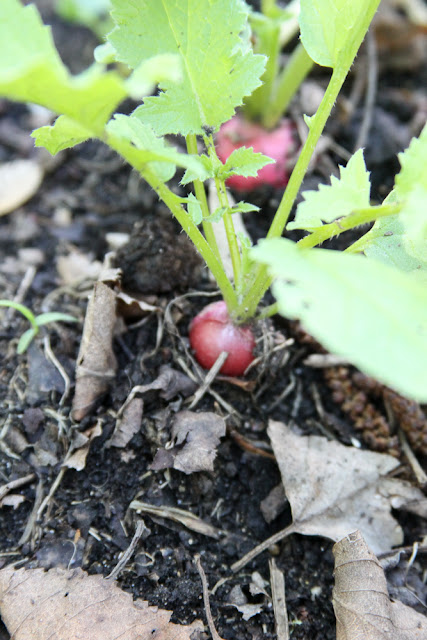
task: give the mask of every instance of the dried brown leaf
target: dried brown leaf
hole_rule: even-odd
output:
[[[283,423],[271,421],[268,431],[280,470],[286,494],[291,506],[294,524],[293,530],[308,535],[321,535],[336,541],[356,529],[361,530],[371,548],[377,553],[386,552],[403,541],[403,531],[390,512],[392,507],[401,507],[405,501],[405,489],[399,480],[384,478],[387,474],[398,466],[399,462],[391,456],[345,446],[318,436],[299,436]]]
[[[389,598],[384,572],[376,557],[369,549],[360,531],[355,531],[333,546],[335,558],[335,585],[333,593],[333,602],[337,623],[337,640],[427,640],[427,618],[399,602],[392,603]]]
[[[139,385],[133,388],[119,412],[114,431],[108,445],[123,448],[126,446],[137,430],[137,421],[140,425],[143,409],[143,402],[134,404],[136,397],[147,393],[151,391],[159,391],[160,397],[166,400],[170,400],[176,395],[181,394],[185,397],[193,393],[196,386],[186,375],[166,365],[160,367],[160,375],[152,382],[145,385]]]
[[[115,429],[111,438],[106,444],[107,447],[112,446],[120,448],[124,448],[141,427],[141,423],[144,404],[142,398],[133,397],[124,409],[120,419],[117,421]]]
[[[131,319],[135,320],[144,316],[148,313],[155,313],[160,311],[160,307],[154,305],[149,303],[145,300],[138,299],[124,292],[119,292],[117,296],[118,314],[119,315],[127,319]]]
[[[187,626],[176,625],[169,622],[171,613],[151,606],[145,601],[139,600],[133,601],[131,595],[120,590],[113,581],[109,581],[98,575],[89,576],[82,570],[51,569],[48,573],[41,569],[15,571],[11,566],[0,571],[0,608],[2,619],[14,640],[76,640],[80,639],[103,640],[189,640],[193,633],[203,628],[198,620]]]
[[[102,429],[100,424],[98,421],[94,426],[88,429],[84,432],[76,432],[75,436],[72,442],[70,453],[66,458],[63,464],[64,467],[71,468],[80,471],[85,468],[87,457],[92,440],[98,437],[102,434]]]
[[[112,345],[114,329],[116,321],[116,294],[111,288],[101,282],[96,282],[86,313],[81,344],[76,366],[76,381],[75,394],[73,399],[72,416],[74,420],[80,421],[88,414],[98,400],[108,389],[111,382],[115,377],[117,364]]]
[[[164,455],[164,450],[159,450],[152,464],[153,469],[172,467],[180,471],[189,474],[200,471],[212,471],[217,448],[220,442],[220,438],[224,436],[226,432],[225,420],[216,414],[209,412],[196,413],[189,411],[181,411],[176,416],[172,429],[172,440],[175,444],[175,448],[167,450],[167,456]]]

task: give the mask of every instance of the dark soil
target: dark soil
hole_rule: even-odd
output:
[[[228,430],[219,447],[213,471],[188,475],[174,470],[156,471],[149,469],[158,448],[168,443],[171,418],[191,401],[180,393],[167,401],[154,391],[145,396],[141,429],[124,449],[105,446],[114,429],[117,413],[134,386],[147,384],[158,378],[160,366],[197,373],[187,349],[188,322],[209,301],[212,287],[192,248],[158,199],[113,153],[92,141],[57,156],[37,193],[23,208],[0,219],[1,298],[14,299],[32,265],[36,267],[25,289],[23,302],[36,312],[56,309],[79,317],[76,325],[56,324],[49,332],[51,350],[72,382],[69,392],[59,371],[46,354],[45,331],[24,356],[16,356],[16,343],[27,326],[20,314],[3,312],[0,328],[0,419],[0,485],[34,473],[28,484],[12,492],[25,498],[17,507],[0,508],[0,566],[11,562],[29,567],[81,567],[90,573],[109,574],[132,539],[138,519],[143,518],[146,527],[135,554],[117,578],[122,588],[156,605],[173,611],[173,621],[183,623],[205,618],[200,578],[193,560],[199,554],[211,588],[223,579],[211,598],[212,613],[220,637],[236,640],[275,637],[274,616],[269,598],[249,592],[253,571],[262,575],[270,592],[268,559],[273,556],[285,576],[290,631],[292,640],[334,640],[335,620],[331,600],[333,581],[332,543],[321,538],[294,535],[264,553],[239,573],[233,574],[229,567],[247,551],[292,522],[289,506],[268,524],[259,506],[281,479],[265,433],[269,419],[295,423],[306,434],[321,434],[327,429],[344,444],[365,437],[364,445],[400,455],[395,435],[379,395],[368,400],[391,430],[380,442],[338,405],[322,373],[303,364],[306,354],[320,349],[296,327],[277,317],[265,330],[276,338],[294,338],[294,343],[263,361],[248,375],[252,384],[237,386],[232,380],[218,379],[212,386],[217,398],[207,392],[194,410],[215,412],[225,418]],[[157,345],[160,313],[152,313],[118,333],[113,347],[118,361],[117,377],[94,411],[78,425],[70,419],[74,374],[86,304],[93,283],[89,279],[76,285],[63,285],[57,269],[58,260],[76,250],[101,262],[109,248],[106,235],[111,232],[131,233],[136,223],[137,229],[131,245],[119,251],[117,262],[123,269],[123,288],[164,310],[170,303],[176,330],[165,332]],[[386,196],[398,166],[395,154],[406,146],[419,117],[424,65],[401,72],[387,68],[381,71],[371,133],[365,142],[367,158],[373,177],[375,199]],[[306,179],[305,188],[312,188],[342,161],[337,144],[351,152],[364,111],[363,98],[350,115],[342,101],[328,126],[336,144],[322,155],[315,170]],[[0,103],[0,162],[35,155],[31,144],[26,142],[34,122],[31,110],[4,101]],[[64,59],[76,71],[88,64],[95,40],[87,30],[65,24],[47,12]],[[67,470],[40,518],[29,520],[53,485],[75,432],[93,427],[98,420],[103,435],[93,440],[83,470]],[[193,532],[167,518],[151,517],[128,509],[134,498],[157,506],[176,507],[191,512],[223,532],[216,540]],[[249,199],[263,208],[247,224],[254,239],[263,236],[282,194],[265,190]],[[239,585],[249,604],[260,604],[260,613],[245,621],[230,601],[230,592]],[[405,530],[405,546],[422,539],[427,533],[423,520],[397,516]],[[366,56],[361,55],[355,73],[366,73]],[[326,413],[320,415],[315,400],[317,390]],[[421,560],[410,572],[422,580]],[[187,291],[199,293],[191,297],[180,297]],[[350,96],[354,75],[345,90]],[[399,78],[405,78],[405,91],[401,90]]]

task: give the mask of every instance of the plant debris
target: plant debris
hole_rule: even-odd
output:
[[[321,535],[337,540],[357,528],[361,530],[369,545],[377,553],[386,552],[403,542],[403,531],[391,514],[391,508],[401,508],[407,502],[413,502],[415,495],[424,503],[424,494],[413,486],[410,500],[406,494],[407,483],[395,478],[387,478],[387,474],[399,466],[398,461],[391,456],[344,446],[340,443],[316,436],[300,436],[293,432],[290,427],[280,422],[270,421],[268,431],[281,473],[286,494],[291,506],[293,518],[293,531],[308,535]]]
[[[190,640],[195,631],[202,631],[202,625],[198,620],[187,626],[176,625],[169,622],[171,613],[151,606],[146,601],[140,600],[133,601],[131,595],[124,592],[113,582],[96,575],[90,576],[80,569],[69,570],[59,569],[52,569],[46,572],[42,569],[25,570],[21,569],[16,571],[10,566],[0,570],[0,606],[2,617],[12,637],[16,640],[26,640],[30,637],[34,640],[76,640],[76,638],[89,638],[93,640],[148,640],[154,637],[164,640]]]
[[[171,433],[171,448],[159,450],[151,466],[152,469],[157,470],[172,467],[187,474],[202,471],[212,471],[217,448],[220,442],[220,438],[225,436],[226,428],[224,419],[213,413],[204,412],[198,413],[187,411],[181,411],[175,417]]]
[[[347,536],[335,545],[333,549],[335,557],[335,585],[333,593],[333,603],[337,621],[337,640],[357,640],[363,637],[364,640],[380,640],[384,638],[391,640],[427,640],[427,618],[401,603],[390,601],[383,569],[375,556],[366,543],[359,530]]]

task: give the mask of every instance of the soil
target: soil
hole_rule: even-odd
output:
[[[269,597],[251,594],[254,571],[261,575],[269,592],[269,557],[273,557],[285,576],[290,633],[293,640],[334,640],[335,619],[331,601],[333,582],[332,542],[321,538],[293,535],[263,553],[237,574],[229,567],[251,548],[291,523],[290,508],[285,506],[273,521],[267,522],[259,505],[281,481],[266,433],[269,418],[297,425],[305,435],[328,432],[345,444],[360,440],[362,445],[399,455],[409,478],[414,479],[399,446],[380,394],[364,395],[364,401],[390,430],[380,438],[343,406],[354,390],[347,384],[342,398],[321,371],[303,364],[307,354],[322,350],[295,325],[276,317],[264,330],[265,359],[249,373],[246,385],[218,377],[194,410],[224,416],[228,434],[221,440],[212,472],[184,473],[171,469],[154,471],[151,467],[156,452],[169,441],[171,419],[193,399],[180,392],[167,401],[155,390],[145,395],[141,428],[123,449],[108,446],[119,411],[134,386],[149,384],[157,378],[161,367],[198,375],[188,349],[188,326],[191,319],[211,298],[213,288],[194,251],[157,197],[109,149],[90,141],[55,157],[37,194],[17,211],[0,219],[1,298],[12,299],[20,292],[24,303],[36,312],[56,310],[77,316],[78,324],[56,324],[36,338],[25,356],[16,355],[17,341],[28,325],[18,313],[4,311],[0,331],[0,393],[1,397],[0,484],[33,474],[26,485],[12,492],[24,498],[16,507],[2,506],[0,521],[0,567],[11,562],[23,567],[81,567],[90,573],[109,575],[130,543],[138,520],[144,518],[145,528],[135,553],[117,579],[121,588],[173,612],[172,621],[182,623],[205,618],[201,582],[193,559],[199,554],[211,589],[221,580],[210,599],[215,625],[222,639],[239,640],[275,637],[274,615]],[[161,310],[122,325],[114,343],[118,374],[94,410],[78,424],[70,418],[75,368],[86,305],[93,283],[89,278],[77,284],[64,284],[58,272],[59,259],[77,251],[95,261],[104,261],[110,232],[130,234],[137,225],[130,244],[119,251],[116,262],[123,270],[123,288]],[[398,167],[396,153],[407,145],[427,100],[419,88],[425,86],[425,64],[403,70],[381,69],[371,133],[366,140],[366,155],[374,186],[373,199],[385,197]],[[315,188],[319,181],[326,181],[330,167],[336,172],[342,150],[352,151],[365,108],[362,96],[352,111],[348,106],[357,73],[366,75],[366,58],[363,54],[327,129],[334,140],[305,181],[305,188]],[[0,101],[0,162],[30,157],[36,153],[28,139],[36,118],[33,109]],[[44,17],[50,21],[64,60],[77,72],[89,63],[95,40],[88,30],[61,22],[43,3]],[[193,513],[222,532],[218,539],[195,533],[167,518],[136,513],[128,507],[134,498],[161,507],[176,507]],[[72,439],[98,423],[102,434],[93,440],[82,470],[67,469],[39,519],[30,518],[51,490]],[[254,240],[264,235],[281,193],[264,189],[249,199],[263,210],[247,219]],[[425,520],[396,514],[404,529],[406,546],[423,539],[427,532]],[[232,603],[238,589],[242,599],[259,606],[259,613],[246,621]],[[175,328],[158,333],[166,308],[170,309]],[[273,354],[267,347],[272,336],[276,344],[293,337],[293,343]],[[71,382],[70,390],[49,354],[48,334],[53,355]],[[422,560],[411,567],[409,575],[422,581]],[[349,380],[353,372],[347,370],[336,377]],[[319,72],[314,78],[321,84],[324,76]],[[180,191],[177,177],[173,189]],[[324,410],[319,414],[319,396]],[[0,638],[9,637],[3,628]]]

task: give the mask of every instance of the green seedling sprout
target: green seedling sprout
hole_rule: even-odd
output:
[[[280,59],[282,48],[297,36],[299,29],[298,18],[300,4],[299,0],[293,0],[284,8],[277,6],[276,0],[262,0],[260,12],[251,12],[249,18],[251,27],[254,33],[256,53],[265,55],[267,60],[265,72],[262,77],[262,85],[250,96],[245,98],[243,111],[248,120],[258,120],[267,129],[273,129],[285,113],[293,97],[305,78],[313,67],[314,63],[302,43],[298,42],[284,66]]]
[[[22,304],[8,300],[0,300],[0,307],[8,307],[14,309],[22,314],[29,322],[31,326],[29,329],[22,334],[18,342],[17,351],[18,354],[23,354],[29,346],[38,333],[41,327],[50,323],[61,321],[64,322],[77,322],[77,319],[71,315],[59,312],[48,312],[40,314],[36,316],[34,314],[29,308]]]
[[[23,7],[18,0],[2,0],[0,7],[0,94],[12,100],[42,104],[59,116],[53,125],[32,132],[37,146],[43,146],[52,154],[96,137],[118,152],[158,194],[192,241],[215,278],[223,298],[219,321],[209,309],[204,319],[213,325],[224,320],[237,329],[276,311],[288,318],[297,318],[328,349],[344,357],[368,374],[420,401],[427,402],[427,272],[425,211],[427,207],[427,127],[400,157],[401,167],[392,192],[383,204],[370,204],[370,181],[361,150],[354,155],[338,177],[315,192],[306,192],[293,222],[288,219],[322,131],[381,0],[300,0],[300,41],[295,49],[296,81],[282,80],[289,71],[278,68],[277,43],[268,57],[253,50],[249,20],[273,24],[279,9],[274,2],[263,2],[261,18],[252,15],[243,0],[188,0],[182,5],[171,0],[156,2],[112,0],[112,16],[115,26],[104,45],[96,50],[97,64],[78,76],[71,76],[60,59],[52,39],[33,5]],[[257,91],[278,96],[288,81],[291,94],[312,63],[332,69],[329,83],[315,115],[306,119],[308,133],[266,238],[252,249],[248,238],[236,237],[233,215],[257,210],[249,201],[231,207],[224,182],[232,176],[254,177],[272,159],[249,148],[236,149],[224,162],[218,158],[215,135],[243,104],[256,112]],[[329,238],[372,221],[374,226],[343,253],[314,248]],[[228,277],[217,245],[215,223],[223,220],[233,267],[233,277]],[[168,184],[178,168],[184,172],[180,183],[189,188],[185,197],[176,194]],[[219,207],[210,211],[205,190],[206,180],[214,181]],[[128,95],[141,102],[130,116],[115,112]],[[281,236],[289,228],[305,230],[306,236],[297,244]],[[265,293],[270,286],[277,302],[269,308],[259,310]],[[112,61],[128,67],[130,75],[126,78],[105,66]],[[187,154],[170,144],[170,135],[185,139]],[[279,108],[265,120],[270,125],[287,101],[281,95]],[[147,96],[147,88],[158,83],[158,94]]]

